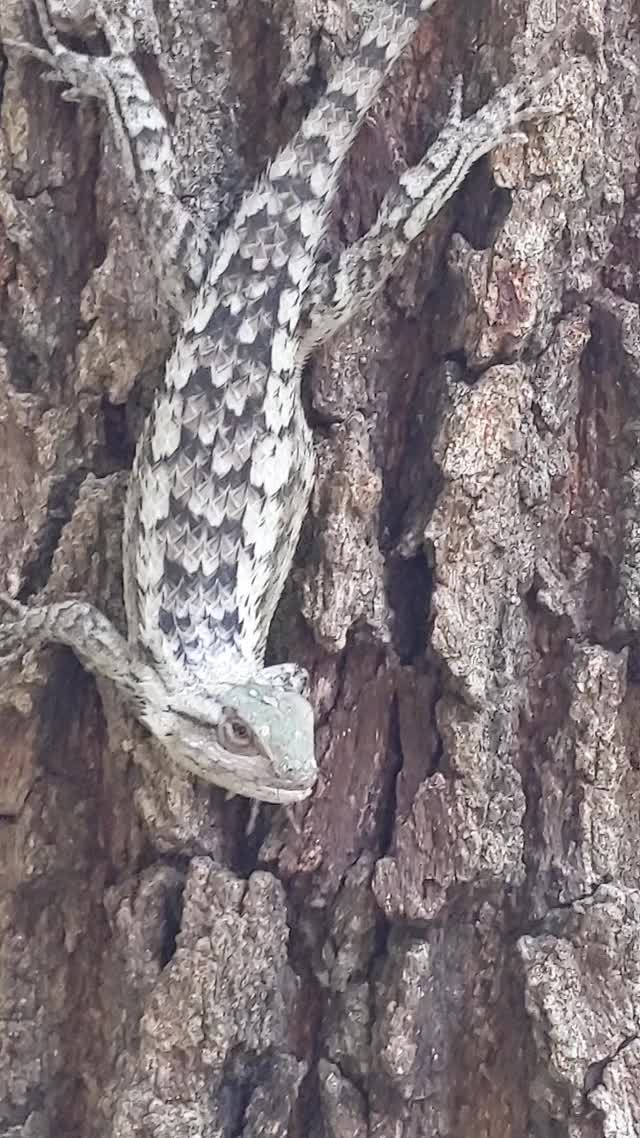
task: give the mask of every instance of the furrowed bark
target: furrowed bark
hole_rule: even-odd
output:
[[[639,697],[638,450],[640,343],[637,191],[639,30],[632,0],[593,2],[566,10],[566,109],[480,163],[370,309],[309,363],[307,408],[317,436],[319,473],[296,564],[272,633],[272,659],[295,659],[312,670],[321,779],[313,798],[290,813],[264,806],[247,834],[250,806],[174,773],[106,684],[96,685],[65,650],[49,650],[0,664],[0,1086],[0,1133],[16,1138],[169,1138],[276,1135],[317,1138],[633,1137],[640,1115]],[[107,129],[95,104],[73,105],[7,52],[0,76],[0,585],[25,599],[81,593],[123,626],[120,549],[124,489],[135,442],[175,328],[159,297]],[[173,117],[187,198],[213,228],[295,126],[366,13],[365,3],[315,5],[299,0],[220,5],[178,0],[156,8],[157,29],[141,3],[136,28],[147,76]],[[445,117],[454,76],[464,74],[466,109],[477,108],[550,31],[555,18],[538,3],[441,1],[434,8],[365,124],[342,180],[330,238],[331,250],[362,235],[397,173],[417,161]],[[32,17],[14,0],[0,14],[1,36],[24,38]]]

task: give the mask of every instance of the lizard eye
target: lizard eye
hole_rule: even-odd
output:
[[[235,718],[222,721],[218,729],[218,735],[221,745],[227,750],[238,753],[243,753],[256,748],[252,731],[242,720]]]

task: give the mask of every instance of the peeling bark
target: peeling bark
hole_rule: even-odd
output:
[[[67,651],[51,650],[0,663],[0,1134],[16,1138],[298,1138],[556,1138],[632,1138],[640,1133],[640,904],[639,475],[638,12],[631,0],[566,5],[567,109],[479,164],[368,313],[311,362],[306,381],[320,471],[296,564],[272,632],[273,659],[298,659],[312,670],[321,778],[313,798],[290,813],[264,805],[248,831],[249,806],[177,774],[104,682],[96,686]],[[120,541],[124,490],[135,441],[175,331],[157,292],[108,129],[97,106],[65,104],[37,70],[0,57],[0,584],[24,598],[82,593],[123,626]],[[149,7],[136,0],[138,43],[149,81],[172,115],[186,194],[213,228],[302,116],[366,11],[365,0],[248,0],[245,4],[174,0]],[[536,0],[440,0],[364,125],[343,177],[328,243],[353,241],[367,228],[396,173],[416,160],[443,120],[453,76],[464,73],[466,108],[476,108],[548,31],[557,13]],[[24,0],[7,0],[0,14],[0,37],[21,38],[33,25]]]

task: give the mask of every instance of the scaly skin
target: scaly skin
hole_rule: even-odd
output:
[[[5,598],[13,613],[0,634],[0,649],[21,640],[58,640],[71,645],[88,667],[114,681],[177,764],[235,792],[270,801],[292,802],[310,794],[316,777],[311,706],[301,693],[305,676],[292,665],[264,668],[264,652],[270,624],[293,558],[313,479],[313,446],[300,400],[300,374],[306,353],[369,302],[414,239],[459,186],[472,163],[541,111],[540,97],[554,75],[520,77],[468,120],[460,119],[460,88],[442,133],[419,165],[405,173],[385,198],[373,229],[332,265],[319,271],[315,264],[340,170],[361,122],[394,63],[434,0],[380,2],[352,57],[335,72],[322,99],[242,201],[214,247],[205,273],[205,236],[174,195],[175,167],[168,126],[122,40],[96,5],[112,55],[87,58],[60,45],[44,0],[34,0],[47,49],[12,45],[47,65],[75,98],[93,95],[105,101],[165,293],[186,316],[138,445],[127,500],[123,545],[129,644],[84,602],[65,602],[45,608],[21,609]],[[159,241],[157,232],[175,234],[175,241]]]

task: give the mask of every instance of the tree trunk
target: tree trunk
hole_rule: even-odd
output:
[[[0,695],[1,929],[0,1134],[18,1138],[561,1138],[640,1136],[640,703],[635,642],[640,619],[638,439],[640,419],[639,225],[636,185],[640,120],[638,7],[630,0],[572,4],[565,31],[567,108],[480,162],[370,310],[308,365],[308,411],[317,436],[318,478],[295,566],[272,633],[272,659],[295,659],[312,669],[321,778],[312,799],[291,811],[264,805],[250,827],[250,805],[176,773],[106,683],[94,683],[67,650],[50,649],[2,663]],[[110,130],[98,105],[65,103],[35,65],[7,52],[0,78],[0,585],[23,598],[86,595],[123,627],[120,544],[124,487],[136,439],[176,329],[158,294]],[[160,42],[145,2],[129,0],[147,78],[172,115],[185,193],[214,230],[269,156],[289,137],[367,12],[364,0],[178,0],[156,4]],[[466,112],[480,106],[553,27],[557,12],[538,0],[441,0],[421,28],[364,125],[342,179],[330,238],[333,248],[364,233],[395,176],[420,157],[445,117],[454,75],[464,74]],[[19,0],[5,0],[0,29],[5,38],[36,36],[33,12]],[[68,1],[77,43],[88,27],[81,0]]]

